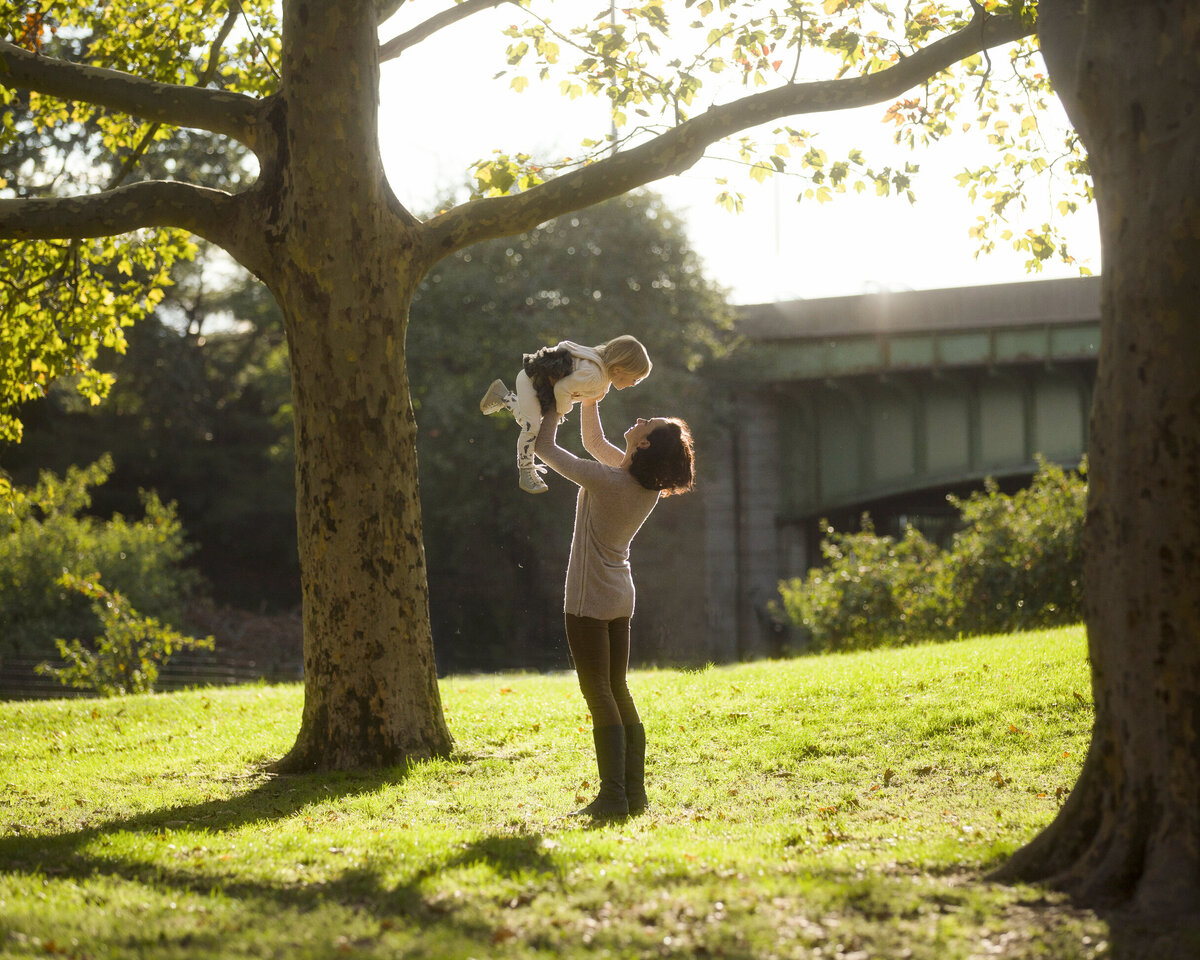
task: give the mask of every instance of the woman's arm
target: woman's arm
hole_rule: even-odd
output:
[[[597,462],[580,458],[558,445],[556,441],[556,433],[558,426],[558,416],[548,415],[543,417],[535,445],[535,452],[538,457],[556,472],[580,486],[586,486],[588,481],[604,468]]]
[[[612,467],[620,467],[624,460],[624,452],[608,441],[604,434],[598,411],[598,400],[586,400],[581,402],[580,413],[581,438],[585,450],[598,461]]]

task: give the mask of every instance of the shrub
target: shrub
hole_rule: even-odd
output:
[[[946,600],[952,611],[949,625],[953,633],[971,634],[1004,632],[1076,623],[1082,619],[1082,530],[1086,507],[1086,461],[1071,475],[1039,458],[1039,467],[1031,485],[1010,496],[1000,493],[990,480],[983,491],[961,500],[951,497],[950,501],[960,512],[964,527],[954,538],[945,560]]]
[[[0,657],[15,654],[42,656],[54,653],[54,639],[93,636],[98,622],[85,597],[66,589],[60,581],[64,574],[96,571],[102,580],[145,614],[167,623],[181,623],[186,597],[200,585],[199,575],[181,565],[194,549],[187,543],[173,505],[163,504],[155,494],[142,492],[143,518],[132,521],[118,514],[106,520],[86,515],[91,489],[105,482],[112,469],[112,460],[106,455],[89,467],[70,467],[62,477],[46,471],[32,488],[10,488],[6,502],[0,502]]]
[[[782,613],[790,623],[808,636],[813,650],[837,650],[1069,624],[1082,620],[1082,528],[1086,505],[1086,461],[1071,475],[1039,458],[1038,470],[1030,486],[1009,497],[989,478],[983,492],[950,501],[959,511],[962,528],[943,552],[910,527],[901,540],[877,535],[868,515],[863,517],[861,533],[840,533],[828,527],[821,546],[826,565],[779,584]]]
[[[939,561],[937,548],[910,526],[901,540],[876,534],[869,516],[863,515],[860,533],[839,533],[829,526],[821,548],[827,566],[810,571],[807,577],[783,581],[779,587],[784,612],[793,625],[802,627],[814,649],[829,650],[872,647],[896,643],[925,634],[936,604],[932,602],[931,573]]]
[[[178,650],[196,648],[213,649],[213,637],[200,639],[184,635],[153,618],[140,615],[122,594],[106,590],[95,575],[83,578],[67,573],[60,580],[61,586],[91,600],[90,607],[104,629],[88,646],[79,640],[55,639],[56,646],[66,665],[60,668],[44,662],[38,665],[37,672],[55,677],[65,685],[77,689],[92,690],[104,697],[153,691],[160,667]]]

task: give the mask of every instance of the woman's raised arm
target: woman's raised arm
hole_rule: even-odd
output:
[[[535,443],[535,453],[542,461],[557,473],[582,486],[587,467],[596,465],[591,461],[583,460],[557,444],[556,434],[559,422],[558,416],[552,410],[543,417]]]
[[[598,461],[612,467],[618,467],[622,465],[625,455],[623,451],[608,441],[603,431],[598,411],[599,400],[585,400],[580,403],[580,416],[581,438],[585,450]]]

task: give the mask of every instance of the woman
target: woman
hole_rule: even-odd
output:
[[[590,710],[600,779],[599,795],[577,814],[611,818],[645,810],[647,801],[644,784],[645,733],[625,680],[629,659],[629,628],[636,597],[628,558],[631,541],[661,496],[687,492],[693,485],[693,442],[685,422],[671,418],[638,419],[624,434],[625,450],[610,443],[603,433],[596,400],[586,400],[580,409],[582,443],[594,461],[577,457],[556,444],[557,416],[544,416],[534,452],[548,467],[580,486],[564,596],[564,612],[567,637],[582,692]]]

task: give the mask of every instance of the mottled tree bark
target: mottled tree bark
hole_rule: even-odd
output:
[[[1054,822],[1009,862],[1000,876],[1048,881],[1090,904],[1121,904],[1143,912],[1180,914],[1200,912],[1200,211],[1195,169],[1200,152],[1200,8],[1188,0],[1086,0],[1042,0],[1039,32],[1050,74],[1088,151],[1098,203],[1104,267],[1101,346],[1090,437],[1090,494],[1085,532],[1086,614],[1095,706],[1093,740],[1079,781]]]
[[[285,316],[292,370],[299,544],[305,639],[305,707],[296,744],[278,766],[287,770],[384,765],[449,753],[451,742],[440,704],[430,630],[416,458],[416,427],[405,366],[405,331],[412,295],[427,265],[410,236],[412,223],[396,213],[376,148],[378,80],[376,29],[371,0],[334,3],[301,0],[285,5],[280,165],[264,172],[264,224],[271,252],[263,273]]]

